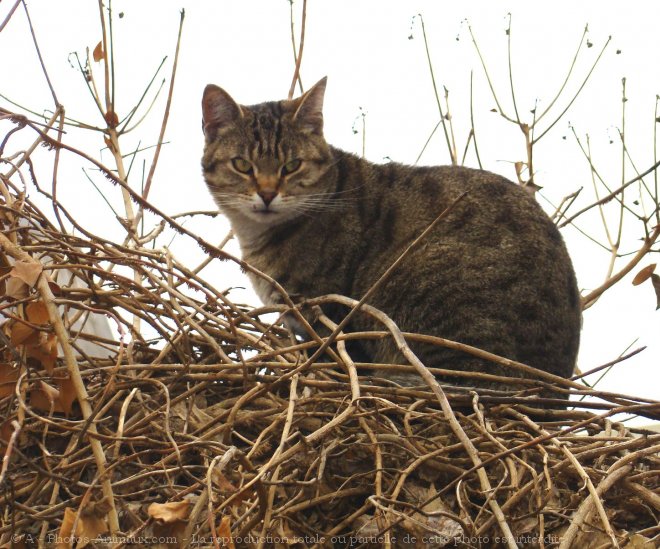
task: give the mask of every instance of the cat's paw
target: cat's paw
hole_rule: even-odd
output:
[[[281,319],[284,325],[297,336],[307,340],[310,339],[309,329],[305,325],[305,321],[313,328],[317,325],[321,310],[318,306],[311,306],[306,304],[304,296],[297,294],[290,294],[289,297],[296,307],[296,312],[290,311],[285,313]],[[275,291],[269,297],[270,303],[281,305],[286,302],[279,292]],[[300,318],[302,316],[304,321]]]

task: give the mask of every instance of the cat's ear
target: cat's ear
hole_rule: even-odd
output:
[[[322,112],[324,95],[327,81],[327,77],[324,77],[299,98],[294,101],[298,104],[293,118],[300,126],[304,131],[308,131],[315,134],[322,135],[323,129],[323,116]]]
[[[243,116],[241,108],[231,97],[228,93],[221,88],[212,84],[208,84],[205,88],[202,101],[203,123],[203,129],[206,136],[209,137],[213,135],[217,129],[223,126],[233,124]]]

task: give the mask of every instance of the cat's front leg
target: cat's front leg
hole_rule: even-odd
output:
[[[304,321],[314,329],[318,327],[318,321],[321,311],[318,306],[310,306],[306,304],[304,296],[297,294],[289,294],[289,297],[296,307],[297,312],[291,311],[285,312],[281,318],[283,323],[293,334],[306,340],[311,340],[309,329],[306,327]],[[285,305],[286,301],[279,291],[273,290],[268,297],[267,301],[269,305]],[[304,320],[300,319],[301,315]]]

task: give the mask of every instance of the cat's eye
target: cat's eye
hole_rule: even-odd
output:
[[[231,160],[233,166],[237,171],[241,173],[248,174],[252,173],[253,169],[252,164],[248,161],[240,157],[236,157]]]
[[[293,159],[295,160],[291,160],[282,166],[282,173],[283,175],[287,175],[292,173],[301,168],[302,162],[301,160]]]

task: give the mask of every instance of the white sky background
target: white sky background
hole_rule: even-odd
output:
[[[470,128],[469,82],[473,70],[475,126],[483,167],[515,180],[514,161],[525,160],[524,139],[519,129],[491,111],[494,104],[464,20],[470,20],[505,112],[513,115],[507,68],[507,13],[512,13],[513,78],[521,117],[530,121],[535,98],[543,111],[561,86],[587,22],[592,48],[584,48],[566,92],[554,111],[557,115],[573,96],[609,35],[613,37],[598,67],[570,111],[535,147],[536,182],[543,186],[542,195],[553,203],[582,186],[586,189],[572,212],[594,200],[589,167],[567,125],[571,121],[581,139],[589,132],[595,165],[613,189],[636,174],[629,162],[621,172],[621,77],[627,77],[626,144],[639,172],[653,165],[653,131],[656,94],[660,92],[660,7],[656,2],[558,1],[552,3],[469,1],[309,0],[302,77],[306,88],[325,75],[329,76],[324,113],[326,137],[332,144],[360,154],[362,150],[361,112],[366,112],[366,158],[413,163],[439,118],[428,67],[417,12],[424,17],[437,85],[447,87],[460,156]],[[214,209],[198,167],[202,144],[200,101],[203,88],[210,81],[223,87],[240,102],[247,104],[286,97],[293,71],[288,0],[114,1],[112,10],[125,16],[114,20],[117,104],[120,119],[134,105],[164,55],[169,57],[157,81],[170,75],[181,7],[186,13],[170,121],[149,200],[168,213]],[[633,348],[648,344],[648,350],[612,370],[598,388],[654,398],[659,397],[660,320],[650,282],[633,288],[630,275],[585,313],[579,366],[585,370],[615,358],[639,337]],[[97,3],[89,0],[31,0],[29,8],[49,75],[68,116],[101,126],[103,122],[78,71],[69,66],[69,52],[91,50],[101,38]],[[54,107],[20,7],[0,36],[0,93],[37,113]],[[93,232],[114,238],[124,233],[109,208],[88,182],[76,157],[64,154],[59,175],[59,199]],[[582,289],[598,287],[606,273],[610,255],[573,229],[564,230]],[[141,128],[123,138],[123,153],[156,143],[168,83]],[[250,285],[230,263],[215,262],[202,274],[218,288]],[[113,166],[100,134],[70,130],[66,140]],[[442,131],[437,132],[419,163],[446,164],[450,160]],[[210,242],[219,242],[229,228],[222,219],[188,224]],[[643,233],[633,217],[625,217],[622,252],[635,252]],[[603,243],[607,241],[596,209],[578,221],[579,228]],[[194,266],[203,254],[179,235],[172,244],[174,254]],[[97,174],[89,173],[118,212],[122,211],[120,192]],[[149,163],[149,153],[137,157],[129,181],[139,190],[144,158]],[[48,187],[52,165],[44,155],[43,164],[36,163]],[[612,205],[605,210],[614,228],[618,210]],[[236,293],[233,300],[257,301],[250,293]],[[14,1],[0,2],[0,22]],[[98,85],[103,81],[101,64],[94,65]],[[298,36],[301,2],[294,3]],[[478,166],[471,149],[465,165]],[[158,244],[167,245],[173,236],[167,233]],[[633,273],[656,260],[649,257]],[[0,138],[11,127],[0,124]],[[16,108],[0,98],[0,106]],[[615,272],[628,260],[618,260]]]

